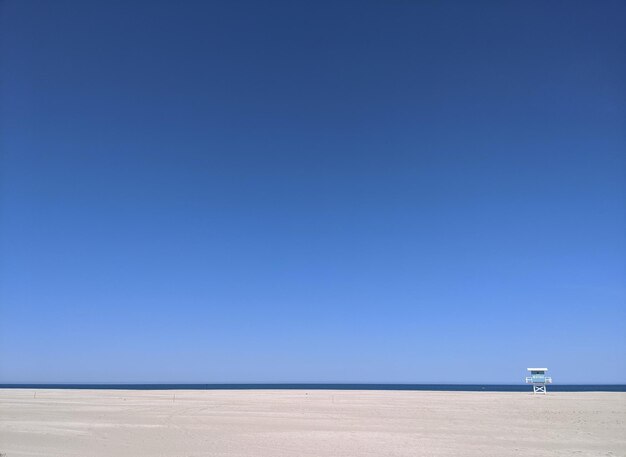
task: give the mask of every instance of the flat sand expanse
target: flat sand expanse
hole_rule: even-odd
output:
[[[173,456],[272,456],[482,456],[626,456],[626,393],[549,393],[546,397],[523,393],[396,391],[330,391],[312,390],[219,391],[31,390],[0,389],[0,453],[7,457],[28,456],[130,456]]]

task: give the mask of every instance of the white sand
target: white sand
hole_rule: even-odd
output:
[[[8,457],[27,456],[170,456],[174,457],[197,456],[479,456],[626,456],[626,393],[550,393],[546,396],[518,393],[393,391],[173,391],[69,390],[37,390],[17,390],[0,390],[0,452]]]

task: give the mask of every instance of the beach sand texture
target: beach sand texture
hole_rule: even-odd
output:
[[[92,390],[50,390],[0,389],[0,452],[7,457],[30,456],[104,456],[108,457],[205,456],[482,456],[626,456],[626,393],[550,393],[546,396],[534,396],[529,393],[394,391],[254,390],[162,391]]]

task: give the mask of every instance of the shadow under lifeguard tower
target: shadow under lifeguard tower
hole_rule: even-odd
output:
[[[527,384],[533,384],[533,393],[541,393],[546,394],[546,385],[552,382],[552,378],[547,376],[546,377],[547,368],[526,368],[530,372],[530,376],[525,377]]]

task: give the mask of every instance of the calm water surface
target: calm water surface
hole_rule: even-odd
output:
[[[285,389],[318,390],[398,390],[421,391],[480,391],[503,392],[520,392],[533,390],[531,386],[523,384],[511,385],[451,384],[348,384],[300,383],[270,384],[266,383],[250,384],[138,384],[0,384],[0,388],[26,388],[49,389],[113,389],[136,390],[242,390],[261,389],[270,390]],[[562,392],[590,392],[594,391],[613,392],[626,392],[626,385],[563,385],[555,384],[547,386],[549,391]]]

